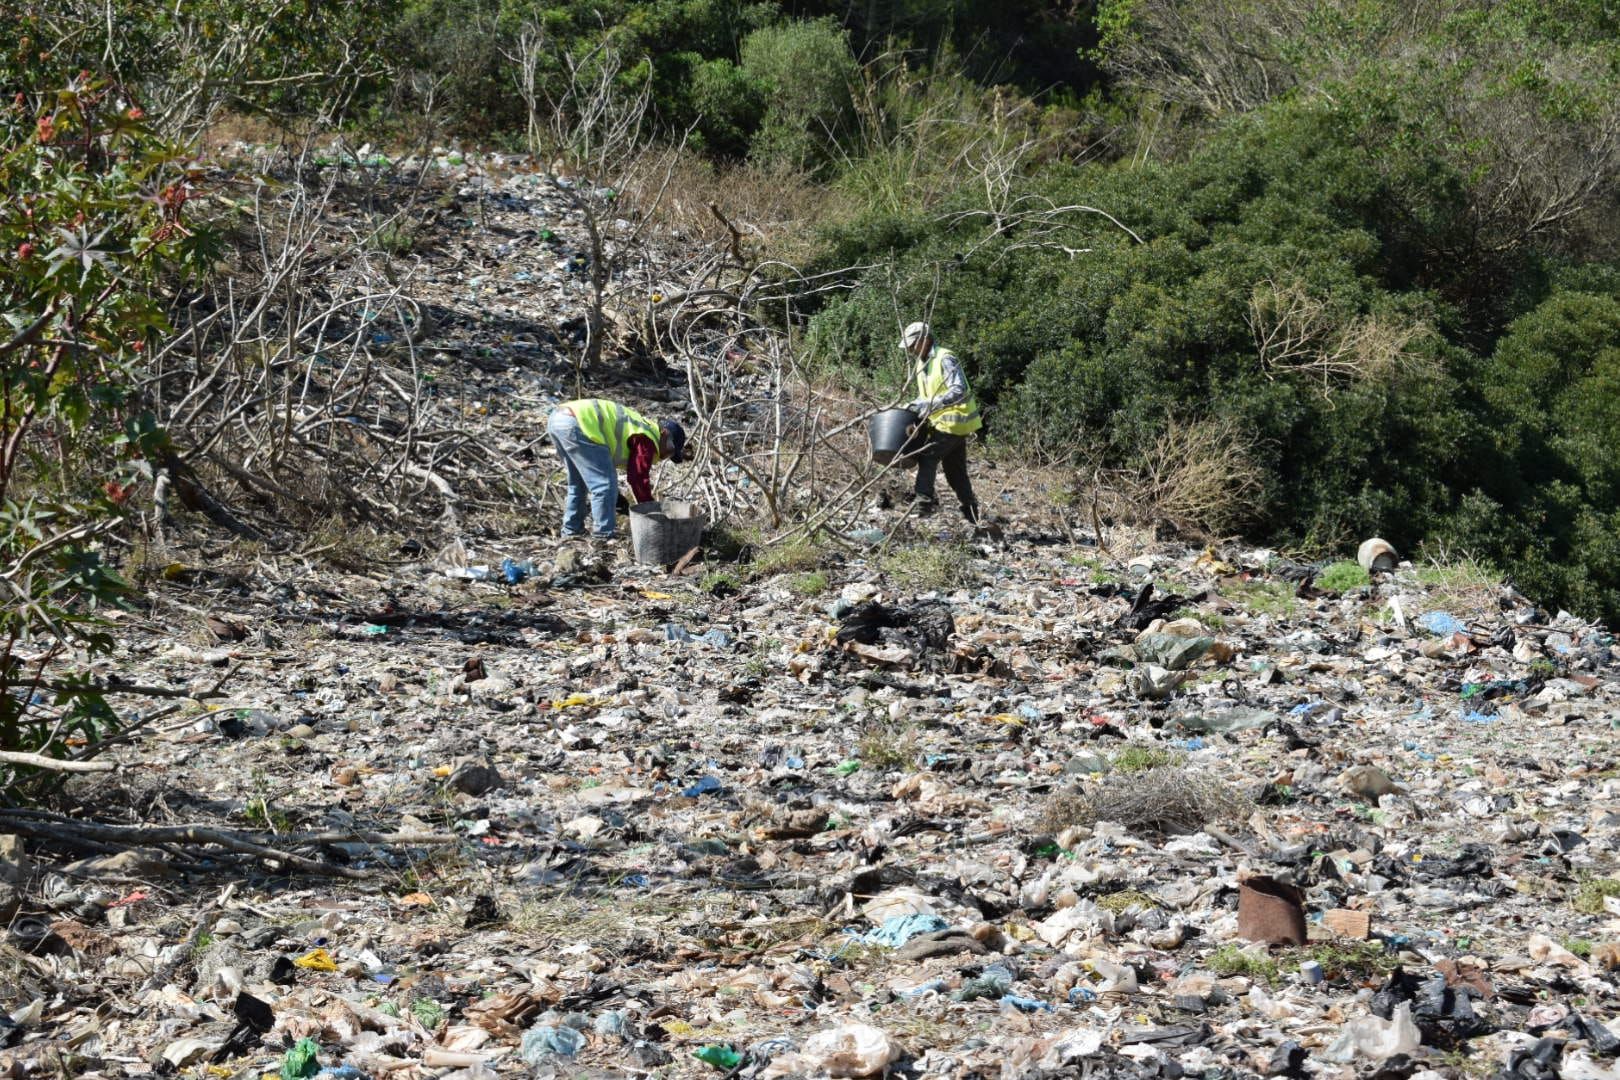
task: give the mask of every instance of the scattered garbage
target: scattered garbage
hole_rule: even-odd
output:
[[[188,554],[184,603],[242,631],[155,634],[142,617],[109,621],[136,682],[206,694],[100,758],[121,763],[118,799],[160,799],[177,829],[113,853],[106,837],[40,839],[31,817],[0,809],[0,1075],[48,1073],[59,1051],[193,1073],[232,1069],[341,1080],[411,1074],[846,1076],[1274,1076],[1595,1080],[1617,1063],[1620,948],[1620,672],[1610,631],[1540,609],[1502,583],[1440,590],[1389,551],[1366,586],[1327,595],[1282,553],[1107,536],[1107,552],[1027,509],[1049,504],[1006,469],[1005,535],[950,541],[951,574],[927,580],[899,573],[915,550],[947,547],[877,502],[833,526],[814,570],[710,561],[690,575],[589,544],[550,556],[555,536],[483,536],[480,551],[390,559],[385,570],[261,579]],[[526,447],[525,421],[573,376],[543,348],[502,344],[517,326],[494,315],[514,276],[496,267],[429,300],[448,311],[492,312],[455,355],[469,388],[442,377],[434,403]],[[583,244],[536,178],[469,175],[543,297],[582,284],[554,265]],[[186,821],[239,838],[237,849],[188,842]],[[463,359],[495,349],[490,372]]]

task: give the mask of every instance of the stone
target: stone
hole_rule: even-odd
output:
[[[457,765],[446,780],[446,785],[453,789],[474,797],[478,797],[504,786],[504,780],[499,772],[492,764],[465,761]]]

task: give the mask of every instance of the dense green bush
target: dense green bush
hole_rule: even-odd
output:
[[[797,171],[815,170],[831,159],[849,122],[856,65],[846,34],[832,19],[793,22],[757,29],[741,42],[741,68],[763,87],[767,104],[763,121],[751,147],[753,155],[768,166]]]
[[[892,345],[896,326],[929,304],[939,337],[962,355],[988,409],[990,437],[1056,458],[1125,469],[1141,468],[1173,419],[1223,418],[1235,421],[1267,467],[1246,526],[1260,538],[1327,548],[1378,532],[1407,547],[1439,535],[1508,567],[1548,597],[1593,611],[1620,612],[1603,556],[1612,552],[1620,472],[1611,449],[1620,437],[1620,301],[1612,294],[1558,292],[1518,320],[1486,361],[1477,348],[1499,333],[1500,313],[1471,317],[1491,299],[1495,276],[1463,281],[1449,265],[1445,238],[1465,229],[1471,195],[1444,149],[1425,139],[1392,144],[1367,123],[1367,101],[1351,92],[1345,100],[1279,102],[1227,121],[1188,159],[1164,165],[1098,164],[1048,169],[1033,182],[1045,205],[1104,207],[1141,240],[1096,213],[1035,216],[996,236],[960,213],[883,217],[828,235],[830,259],[863,262],[893,256],[898,269],[815,316],[806,339],[823,362],[859,366],[878,387],[893,387],[905,374]],[[1520,305],[1552,286],[1521,279]],[[976,208],[965,195],[954,211]]]

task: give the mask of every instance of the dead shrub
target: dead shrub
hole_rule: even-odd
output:
[[[624,186],[631,205],[654,207],[653,216],[657,222],[702,245],[730,249],[746,263],[763,256],[792,260],[803,255],[810,240],[806,223],[824,224],[832,197],[828,192],[797,177],[770,173],[753,166],[718,166],[702,159],[697,153],[683,149],[667,174],[645,162],[632,169]]]
[[[1254,335],[1262,367],[1273,379],[1279,374],[1295,374],[1311,379],[1325,399],[1340,386],[1357,381],[1391,377],[1422,364],[1409,346],[1430,331],[1424,323],[1406,323],[1374,313],[1344,318],[1332,310],[1328,302],[1310,294],[1301,282],[1280,283],[1269,278],[1257,284],[1250,298],[1247,321]]]
[[[1112,508],[1126,518],[1145,518],[1152,523],[1166,522],[1183,531],[1219,536],[1242,524],[1252,513],[1253,501],[1261,489],[1262,470],[1254,456],[1255,449],[1249,437],[1230,419],[1220,418],[1188,422],[1172,419],[1141,460],[1136,472],[1116,473],[1112,486],[1116,494]]]
[[[1072,826],[1089,826],[1101,821],[1114,822],[1128,829],[1168,833],[1191,833],[1208,824],[1245,817],[1252,809],[1252,802],[1223,782],[1205,774],[1173,766],[1160,766],[1140,772],[1109,775],[1087,790],[1059,792],[1050,798],[1036,826],[1043,832],[1054,834]]]

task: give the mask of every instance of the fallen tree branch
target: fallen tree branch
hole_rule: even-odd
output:
[[[11,751],[0,751],[0,764],[27,766],[51,771],[79,773],[102,772],[114,771],[118,766],[112,762],[101,762],[66,760],[54,758],[39,753]]]
[[[455,842],[455,838],[413,834],[374,834],[333,832],[272,837],[262,833],[220,829],[197,825],[167,826],[125,826],[75,820],[59,815],[33,811],[0,809],[0,822],[6,831],[70,846],[83,842],[99,845],[109,843],[130,847],[169,844],[218,847],[308,873],[364,880],[368,873],[292,852],[270,844],[271,839],[287,845],[349,843],[438,845]]]

